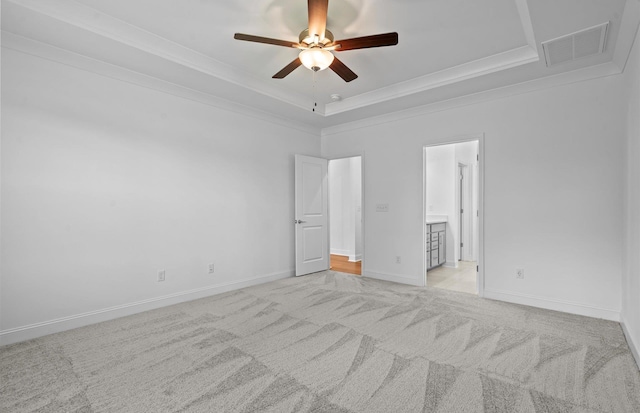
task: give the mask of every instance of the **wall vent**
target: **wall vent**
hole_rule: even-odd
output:
[[[562,63],[602,53],[604,50],[609,22],[602,24],[561,37],[550,40],[542,43],[547,67],[550,67]]]

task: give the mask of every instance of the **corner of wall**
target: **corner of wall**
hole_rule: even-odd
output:
[[[629,346],[640,368],[640,304],[637,298],[640,294],[640,259],[637,254],[640,249],[640,192],[639,188],[640,178],[640,164],[638,160],[640,155],[640,116],[638,112],[640,104],[640,31],[636,20],[635,28],[635,36],[623,75],[623,87],[626,92],[623,96],[627,107],[626,116],[626,151],[623,182],[624,194],[622,211],[624,220],[623,243],[623,260],[621,325],[626,337]],[[633,6],[640,11],[640,1]],[[628,7],[632,2],[627,2]]]
[[[638,368],[640,371],[640,347],[633,340],[634,335],[629,330],[628,324],[625,322],[624,315],[620,323],[626,339],[627,343],[634,358],[636,362]]]

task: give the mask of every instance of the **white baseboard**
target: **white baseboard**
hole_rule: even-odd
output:
[[[345,256],[349,257],[353,255],[353,251],[341,249],[331,248],[330,250],[330,254],[332,255],[336,255]]]
[[[633,356],[634,357],[639,370],[640,370],[640,343],[634,342],[632,335],[627,326],[623,317],[620,323],[622,327],[625,336],[629,347]]]
[[[206,297],[242,288],[290,277],[294,276],[295,270],[290,270],[284,272],[268,274],[243,280],[230,282],[191,290],[112,307],[79,314],[0,331],[0,345],[6,345],[76,328],[167,306]]]
[[[376,272],[375,271],[363,270],[363,276],[365,277],[404,284],[412,285],[417,286],[423,286],[423,280],[415,277],[410,277],[403,275],[392,274]]]
[[[457,268],[458,266],[458,262],[453,262],[445,261],[446,262],[442,265],[445,267],[450,268]]]
[[[354,254],[353,251],[338,249],[333,249],[333,247],[330,251],[331,256],[332,255],[336,255],[343,256],[347,257],[349,262],[357,262],[362,260],[362,254]]]
[[[524,305],[585,316],[620,322],[620,311],[616,310],[600,308],[577,303],[552,299],[530,295],[505,291],[484,288],[484,298]]]

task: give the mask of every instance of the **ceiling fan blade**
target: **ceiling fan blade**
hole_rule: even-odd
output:
[[[297,48],[300,44],[294,42],[275,39],[258,36],[250,35],[239,33],[235,33],[234,39],[253,42],[282,46],[287,47]]]
[[[341,45],[335,50],[339,52],[349,50],[398,45],[398,33],[395,32],[388,33],[354,38],[336,41],[333,43]]]
[[[318,35],[319,39],[322,40],[325,36],[328,8],[328,0],[308,0],[308,27],[310,36]]]
[[[349,82],[356,79],[358,77],[356,74],[337,58],[334,58],[333,63],[328,67],[332,70],[346,82]]]
[[[276,74],[272,76],[272,78],[279,79],[281,79],[285,77],[302,64],[302,63],[299,58],[296,58],[295,60],[290,63],[277,73]]]

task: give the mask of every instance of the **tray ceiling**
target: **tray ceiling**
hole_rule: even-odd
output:
[[[399,35],[398,46],[335,53],[360,77],[347,84],[329,70],[315,73],[301,67],[282,80],[271,79],[272,75],[298,56],[295,49],[233,40],[233,34],[239,32],[294,41],[306,26],[307,6],[305,0],[240,0],[229,2],[198,0],[2,0],[3,47],[29,52],[103,74],[182,89],[189,93],[313,128],[320,129],[494,89],[545,78],[590,67],[602,67],[602,75],[610,74],[614,63],[621,71],[638,27],[640,4],[637,0],[432,0],[428,1],[334,0],[329,2],[328,27],[338,39],[396,31]],[[546,67],[542,42],[608,22],[604,53],[551,67]],[[332,101],[333,94],[341,95],[341,101]],[[317,112],[311,112],[314,101],[318,102]]]

